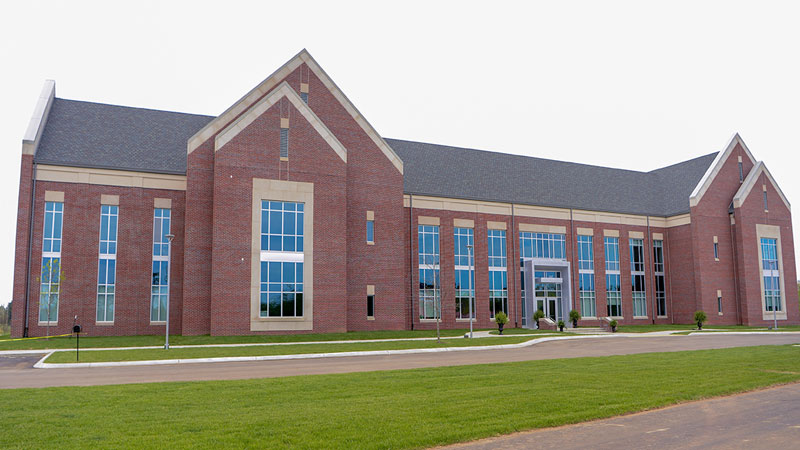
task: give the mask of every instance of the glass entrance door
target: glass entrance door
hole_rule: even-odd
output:
[[[562,302],[561,303],[562,292],[562,288],[560,280],[561,276],[561,271],[549,272],[541,272],[537,271],[535,275],[536,281],[535,296],[537,309],[542,310],[545,316],[556,322],[563,319]],[[558,282],[551,281],[545,282],[541,282],[541,278],[558,279]]]

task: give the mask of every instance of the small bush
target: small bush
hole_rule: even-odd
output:
[[[498,324],[507,324],[509,321],[507,314],[501,311],[496,314],[495,315],[495,322]]]

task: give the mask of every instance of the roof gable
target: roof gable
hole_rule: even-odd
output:
[[[305,63],[314,74],[320,80],[376,145],[392,163],[400,173],[403,173],[403,161],[383,139],[312,57],[307,50],[303,49],[291,59],[216,118],[207,124],[188,140],[187,152],[190,153],[211,137],[218,133],[237,117],[246,111],[262,97],[270,92],[287,76],[301,65]]]
[[[767,168],[763,161],[758,163],[750,172],[743,182],[733,199],[733,208],[740,208],[756,184],[759,178],[762,173],[766,175],[770,183],[772,184],[787,208],[787,209],[791,211],[791,206],[788,200],[780,188]]]
[[[757,162],[738,133],[735,133],[729,142],[725,150],[719,153],[714,161],[701,179],[697,184],[690,196],[690,206],[692,207],[697,205],[713,182],[715,178],[735,148],[738,143],[740,145],[754,166]]]
[[[243,114],[216,135],[215,142],[215,152],[219,150],[254,121],[282,98],[287,98],[319,134],[346,164],[347,160],[347,151],[342,144],[290,86],[283,81],[280,85],[252,106]]]

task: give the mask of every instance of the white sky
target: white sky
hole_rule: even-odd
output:
[[[797,3],[745,2],[663,2],[660,7],[639,2],[397,2],[393,8],[374,1],[355,4],[336,2],[174,2],[59,2],[45,3],[25,0],[4,4],[0,19],[0,143],[4,155],[0,171],[0,299],[0,305],[11,300],[21,141],[45,78],[55,79],[57,97],[213,115],[220,113],[305,46],[383,136],[477,148],[639,170],[649,170],[723,149],[734,132],[739,131],[757,159],[764,160],[790,201],[800,202],[800,180],[796,169],[800,115],[800,10]]]

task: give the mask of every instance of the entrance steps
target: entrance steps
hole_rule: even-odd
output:
[[[567,331],[578,334],[610,334],[610,330],[597,327],[579,327],[575,328],[564,329]]]

